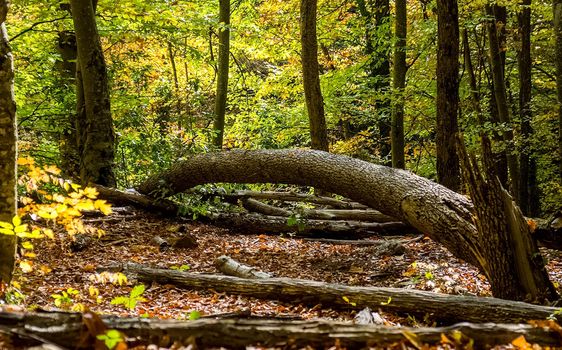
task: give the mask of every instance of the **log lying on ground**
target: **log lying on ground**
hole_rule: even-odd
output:
[[[160,212],[161,213],[169,215],[177,215],[179,207],[174,202],[166,199],[156,199],[133,191],[127,192],[99,185],[93,185],[99,193],[99,198],[102,198],[116,205],[131,205],[141,209]]]
[[[534,319],[544,319],[554,314],[557,308],[491,298],[468,296],[460,296],[405,289],[393,288],[359,287],[305,280],[278,278],[263,279],[259,280],[216,275],[195,274],[174,270],[156,269],[137,264],[127,263],[108,266],[99,270],[120,271],[143,282],[156,282],[162,284],[172,284],[180,288],[211,289],[217,291],[251,296],[266,299],[288,300],[312,304],[321,303],[327,305],[360,309],[367,307],[374,309],[380,308],[386,311],[422,315],[428,314],[433,318],[446,322],[466,321],[473,322],[524,322]],[[356,304],[354,306],[342,299],[343,295]]]
[[[354,238],[359,238],[375,234],[383,235],[396,234],[405,234],[412,233],[412,228],[401,222],[391,222],[377,223],[354,221],[328,220],[303,220],[294,225],[289,225],[287,217],[269,216],[254,214],[228,213],[211,213],[202,218],[202,219],[216,226],[230,228],[255,234],[264,233],[294,233],[298,236],[317,236],[341,238],[347,237]]]
[[[308,219],[337,220],[342,220],[365,221],[382,223],[383,222],[396,222],[396,220],[375,210],[369,209],[299,209],[294,211],[267,204],[251,198],[242,200],[242,204],[246,210],[266,215],[279,216],[288,217],[297,213]]]
[[[496,324],[491,323],[479,324],[461,323],[447,327],[433,328],[390,327],[323,321],[302,321],[214,319],[201,319],[194,321],[186,321],[130,318],[120,318],[104,316],[102,319],[107,328],[123,332],[128,338],[135,339],[140,343],[153,343],[166,347],[177,341],[186,345],[195,343],[200,347],[242,347],[250,345],[280,346],[289,345],[299,347],[326,347],[333,346],[337,339],[342,347],[357,348],[394,343],[407,340],[405,334],[423,344],[441,344],[442,334],[454,339],[453,333],[460,333],[474,341],[474,345],[479,348],[488,348],[495,345],[508,344],[519,336],[524,336],[528,342],[543,345],[559,345],[559,335],[553,331],[528,325]],[[18,313],[0,312],[0,326],[35,336],[68,348],[75,348],[81,343],[86,348],[92,348],[93,340],[85,331],[83,316],[77,313]]]
[[[230,193],[216,194],[222,197],[236,200],[241,199],[262,199],[295,202],[305,202],[328,206],[337,209],[369,209],[366,205],[359,203],[346,200],[340,200],[329,197],[312,195],[292,192],[259,191],[241,190]]]
[[[235,260],[227,256],[223,255],[215,259],[214,264],[217,269],[221,272],[227,275],[251,279],[260,279],[269,278],[274,277],[267,273],[260,271],[254,267],[249,266],[242,264]]]

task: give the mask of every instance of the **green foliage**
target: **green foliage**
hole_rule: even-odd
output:
[[[142,284],[133,287],[133,288],[128,296],[121,296],[113,298],[110,303],[113,305],[121,305],[125,307],[130,310],[134,310],[138,302],[143,302],[147,300],[142,296],[145,290],[145,286]]]
[[[125,341],[125,340],[122,333],[118,331],[113,329],[109,329],[103,334],[97,335],[96,339],[103,341],[104,343],[110,350],[115,348],[118,344]]]
[[[201,317],[201,313],[199,311],[195,310],[194,310],[189,313],[188,318],[190,320],[196,320],[200,318]]]
[[[59,294],[53,294],[50,296],[54,299],[54,303],[56,307],[64,308],[66,309],[71,307],[74,303],[74,297],[79,295],[81,293],[77,290],[72,288],[69,288],[65,291],[63,291]]]

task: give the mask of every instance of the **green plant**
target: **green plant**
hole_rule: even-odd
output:
[[[143,302],[147,300],[142,296],[145,290],[145,286],[142,284],[134,286],[129,295],[130,296],[121,296],[113,298],[110,303],[113,305],[122,305],[130,310],[134,310],[138,302]]]
[[[103,341],[104,343],[110,350],[116,347],[118,343],[124,342],[124,339],[122,333],[118,331],[113,329],[109,329],[103,334],[98,335],[96,338],[99,340]]]
[[[52,294],[51,297],[53,297],[55,306],[63,308],[67,308],[74,303],[73,295],[74,296],[75,296],[79,294],[78,290],[71,288],[69,288],[65,291],[63,291],[59,294]]]
[[[201,317],[201,313],[195,309],[188,314],[188,319],[191,320],[196,320],[200,318]]]
[[[185,271],[190,270],[190,266],[185,264],[180,266],[174,265],[170,266],[170,269],[173,270]]]

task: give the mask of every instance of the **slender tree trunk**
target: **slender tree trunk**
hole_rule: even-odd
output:
[[[392,167],[405,169],[404,142],[404,92],[407,68],[406,63],[406,47],[407,21],[406,0],[396,0],[395,5],[396,16],[395,17],[395,34],[396,40],[394,52],[393,92],[392,106],[391,129]]]
[[[502,60],[500,48],[498,40],[497,24],[495,20],[490,20],[487,27],[489,40],[489,47],[490,65],[492,74],[494,89],[494,95],[499,119],[507,127],[503,134],[503,140],[508,144],[507,159],[511,189],[511,192],[516,199],[519,194],[519,170],[518,161],[511,148],[513,147],[513,133],[510,113],[508,107]],[[486,6],[487,13],[491,18],[494,14],[492,6]]]
[[[457,155],[455,135],[458,131],[458,123],[459,79],[458,75],[459,37],[458,10],[457,0],[437,0],[438,27],[437,82],[437,133],[436,140],[437,162],[437,171],[439,183],[455,191],[459,191],[461,186],[459,160]]]
[[[11,222],[16,213],[17,200],[16,185],[17,132],[16,121],[16,106],[14,96],[14,78],[13,59],[5,24],[8,11],[8,0],[0,0],[0,160],[0,221]],[[16,237],[0,234],[0,288],[5,283],[9,283],[11,279],[15,261]]]
[[[172,68],[173,77],[174,85],[176,92],[179,92],[179,84],[177,71],[174,52],[173,47],[171,42],[168,42],[167,46],[169,55],[170,61]]]
[[[468,32],[466,28],[462,31],[462,39],[464,51],[464,59],[465,69],[469,78],[469,82],[471,93],[473,108],[477,115],[478,122],[482,127],[485,121],[481,107],[480,96],[476,77],[472,61],[471,54],[468,37]]]
[[[376,123],[379,131],[378,138],[374,141],[380,145],[380,155],[382,159],[387,159],[391,153],[390,136],[391,125],[390,124],[390,112],[391,108],[388,94],[390,90],[390,64],[387,47],[388,43],[380,38],[385,36],[390,37],[391,33],[389,24],[390,20],[390,7],[389,0],[357,0],[359,10],[365,22],[365,53],[369,58],[369,63],[367,66],[367,73],[369,80],[367,86],[377,95],[376,104]],[[366,129],[369,125],[365,126],[361,125],[361,129]],[[376,33],[376,37],[373,39],[373,29]]]
[[[558,104],[559,126],[559,153],[560,175],[562,180],[562,0],[553,0],[554,29],[556,40],[556,49],[555,47],[556,55],[556,72],[557,90]]]
[[[83,183],[96,183],[107,186],[114,187],[116,183],[113,170],[114,164],[115,140],[110,107],[110,101],[107,72],[100,40],[95,21],[95,2],[80,0],[70,0],[77,43],[78,54],[82,83],[85,111],[85,129],[79,136],[83,142],[80,164],[80,176]]]
[[[222,148],[224,134],[226,109],[228,88],[229,68],[230,38],[230,0],[219,0],[219,39],[217,83],[217,88],[215,104],[215,119],[213,127],[215,134],[213,142],[218,149]]]
[[[301,0],[300,7],[300,30],[302,51],[301,56],[303,76],[303,85],[310,126],[311,141],[311,145],[313,149],[328,151],[329,147],[323,101],[320,85],[319,72],[319,68],[317,56],[318,49],[316,29],[317,0]]]
[[[531,106],[531,68],[532,64],[531,59],[531,0],[525,0],[521,3],[522,7],[518,15],[520,46],[518,53],[519,87],[519,108],[521,123],[522,148],[520,152],[519,164],[520,168],[519,205],[523,213],[529,215],[531,201],[530,196],[535,193],[537,189],[530,189],[530,161],[530,142],[532,133],[531,122],[532,117]]]
[[[68,128],[62,132],[60,145],[61,161],[61,167],[64,174],[68,177],[74,179],[79,179],[80,175],[80,156],[77,131],[76,127],[77,117],[76,112],[71,112],[68,117]],[[60,31],[58,34],[57,49],[62,59],[59,69],[61,76],[61,82],[65,85],[69,86],[76,85],[77,57],[76,37],[74,31]]]

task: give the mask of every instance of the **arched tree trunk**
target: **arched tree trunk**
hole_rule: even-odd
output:
[[[320,85],[318,60],[317,55],[318,47],[316,29],[317,0],[301,0],[300,11],[300,30],[302,51],[301,55],[303,78],[303,85],[310,126],[311,142],[311,147],[314,149],[328,151],[329,147],[323,101]]]
[[[215,105],[215,118],[213,127],[215,134],[213,139],[213,143],[218,149],[222,148],[225,124],[225,118],[228,88],[229,68],[230,38],[230,0],[219,0],[219,43],[217,81],[217,85]]]
[[[82,147],[80,163],[80,175],[82,183],[95,183],[111,187],[115,187],[115,178],[113,170],[114,164],[115,140],[110,107],[110,101],[107,72],[95,19],[95,6],[98,1],[70,0],[77,44],[78,62],[81,79],[77,79],[77,83],[82,82],[84,105],[85,122],[78,121],[77,126],[83,125],[85,130],[78,130],[79,143]],[[82,106],[78,105],[78,118],[82,117],[80,110]],[[79,87],[77,95],[81,95]]]
[[[16,213],[16,162],[17,154],[16,145],[17,137],[16,118],[15,114],[16,110],[13,87],[14,79],[13,59],[6,30],[5,23],[8,10],[8,1],[0,0],[0,221],[11,222]],[[2,283],[10,283],[15,260],[16,237],[0,234],[0,289]]]
[[[151,177],[139,187],[139,192],[160,198],[169,196],[197,185],[214,182],[267,183],[281,183],[312,186],[325,191],[342,195],[362,203],[409,224],[445,246],[456,256],[480,268],[490,281],[492,287],[503,282],[506,276],[497,280],[498,274],[513,271],[509,266],[539,266],[539,271],[534,271],[543,284],[531,285],[524,293],[508,291],[504,294],[519,300],[522,295],[530,295],[532,299],[555,298],[550,289],[540,290],[541,286],[552,285],[536,260],[541,255],[534,245],[525,246],[526,254],[501,255],[507,259],[491,262],[487,260],[492,256],[495,248],[489,246],[490,242],[479,234],[475,223],[489,218],[474,216],[478,213],[467,198],[431,181],[404,170],[394,169],[339,155],[318,151],[292,150],[263,150],[259,151],[235,151],[198,155],[187,161],[177,163],[169,170]],[[519,211],[505,212],[509,219],[519,224],[523,218]],[[525,276],[515,274],[506,277],[517,280]],[[528,228],[523,234],[530,241]],[[518,288],[528,286],[514,283]]]

